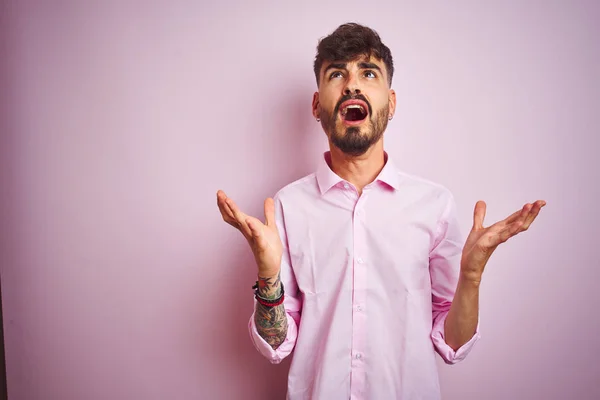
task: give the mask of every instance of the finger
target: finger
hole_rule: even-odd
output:
[[[524,224],[531,213],[532,208],[531,204],[527,203],[519,213],[517,219],[510,223],[511,224],[506,224],[504,228],[500,231],[499,235],[501,243],[505,242],[512,237],[523,231]]]
[[[510,224],[518,219],[524,212],[524,208],[520,209],[512,214],[501,222],[502,223],[505,225],[506,225]]]
[[[474,230],[478,230],[483,229],[483,223],[486,212],[486,203],[483,201],[478,201],[475,206],[474,210],[473,223],[473,228]]]
[[[501,221],[500,221],[493,225],[494,228],[498,228],[503,229],[508,225],[512,224],[527,213],[527,208],[528,204],[526,204],[523,208],[515,212],[508,217]]]
[[[259,221],[256,219],[252,217],[247,217],[245,221],[251,231],[252,237],[256,238],[260,238],[263,234],[263,229],[264,225]]]
[[[225,221],[232,223],[235,218],[232,211],[230,209],[227,205],[226,202],[227,197],[224,192],[218,190],[217,195],[217,203],[220,211]]]
[[[274,200],[271,198],[267,198],[264,203],[265,223],[268,227],[274,227],[275,225],[275,213]]]
[[[489,246],[494,247],[498,246],[500,244],[505,242],[518,233],[519,233],[521,227],[523,223],[523,220],[519,220],[507,225],[506,225],[501,229],[494,233],[490,232],[491,236],[489,240]]]
[[[533,206],[522,227],[523,231],[527,230],[539,214],[540,211],[543,206],[544,208],[545,202],[543,201],[536,201],[533,205]]]
[[[265,226],[258,219],[251,217],[246,218],[246,223],[251,231],[252,237],[259,248],[264,248],[266,245],[264,235],[264,230]]]
[[[513,223],[508,226],[507,227],[503,232],[501,236],[502,243],[521,232],[524,223],[524,219],[519,219]]]
[[[496,235],[498,244],[505,242],[512,237],[523,231],[527,230],[530,225],[537,216],[541,208],[545,205],[545,201],[538,201],[532,204],[528,203],[524,205],[523,209],[518,211],[502,222],[511,222],[509,223],[504,223]]]
[[[217,193],[217,204],[219,205],[219,209],[220,209],[226,214],[233,219],[234,218],[233,214],[225,202],[227,199],[227,195],[221,190],[220,189]]]
[[[235,203],[231,198],[226,198],[226,204],[230,209],[233,214],[236,221],[240,230],[246,237],[250,237],[252,234],[250,229],[247,225],[246,220],[247,216],[239,209]]]
[[[229,203],[229,198],[225,199],[224,200],[224,209],[225,209],[227,213],[233,221],[237,223],[238,222],[234,212],[232,208]]]
[[[252,220],[253,219],[249,217],[246,219],[246,223],[250,229],[253,238],[258,238],[262,235],[262,230],[259,224]]]

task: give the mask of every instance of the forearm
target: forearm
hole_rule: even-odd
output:
[[[452,304],[445,322],[444,331],[445,342],[455,351],[470,340],[476,332],[478,322],[479,310],[479,281],[471,280],[461,276],[459,280]]]
[[[285,308],[283,304],[273,307],[267,307],[257,302],[255,312],[254,320],[259,334],[273,349],[277,349],[285,339],[287,334],[288,324]],[[281,294],[281,282],[278,275],[274,277],[258,277],[258,292],[261,297],[269,299],[277,299]]]

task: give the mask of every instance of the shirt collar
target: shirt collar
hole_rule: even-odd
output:
[[[331,156],[330,151],[326,151],[323,155],[316,174],[316,177],[319,188],[322,195],[326,193],[330,189],[337,184],[344,181],[343,179],[333,172],[330,166],[331,164]],[[388,153],[384,151],[385,165],[375,180],[383,183],[391,187],[396,190],[398,190],[400,186],[400,177],[391,157],[389,157]]]

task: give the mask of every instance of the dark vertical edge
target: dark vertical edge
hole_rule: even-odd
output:
[[[14,108],[14,84],[12,80],[14,76],[15,55],[14,51],[15,45],[14,41],[15,33],[12,29],[16,26],[15,15],[15,0],[0,0],[0,400],[8,399],[7,386],[7,378],[4,319],[6,302],[2,297],[6,292],[6,277],[5,273],[11,265],[15,255],[15,250],[13,246],[15,240],[9,232],[14,221],[14,216],[12,212],[14,208],[14,156],[12,152],[14,151],[15,127],[13,114]]]
[[[1,276],[0,279],[0,400],[7,400],[7,380],[5,359],[4,338],[3,320],[2,305]]]

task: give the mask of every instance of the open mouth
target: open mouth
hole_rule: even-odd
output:
[[[365,120],[368,115],[368,111],[367,110],[366,105],[359,103],[351,103],[347,104],[342,104],[342,107],[340,107],[340,113],[343,120],[349,122],[359,122]]]

